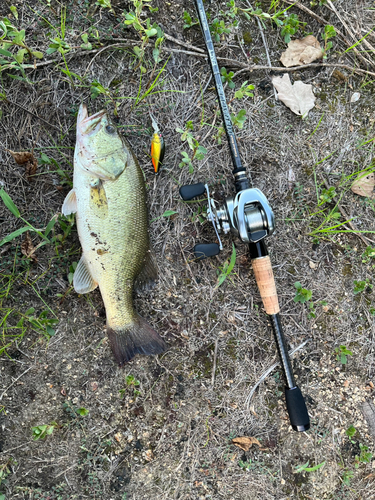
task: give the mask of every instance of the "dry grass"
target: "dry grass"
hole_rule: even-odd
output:
[[[169,56],[161,92],[132,109],[138,91],[139,73],[132,70],[130,51],[105,51],[94,59],[84,53],[69,60],[69,71],[100,81],[103,86],[118,85],[119,120],[145,172],[148,188],[152,239],[161,273],[156,289],[136,297],[136,309],[153,324],[169,344],[168,352],[157,358],[137,358],[123,369],[116,368],[105,336],[103,307],[99,291],[79,298],[73,291],[62,300],[55,295],[68,291],[68,266],[79,259],[79,244],[75,228],[58,251],[50,244],[37,250],[38,264],[12,268],[22,237],[0,249],[2,284],[10,274],[14,278],[5,306],[24,313],[31,305],[39,312],[49,307],[59,319],[56,334],[48,342],[43,334],[30,330],[1,355],[0,414],[0,470],[8,471],[0,489],[8,499],[204,499],[373,499],[372,462],[354,467],[360,444],[375,448],[360,408],[364,400],[373,401],[374,351],[373,291],[353,295],[354,280],[373,280],[373,262],[362,263],[363,243],[355,234],[330,234],[315,240],[308,234],[324,220],[311,214],[317,211],[316,189],[323,189],[324,178],[344,195],[339,202],[361,230],[374,230],[374,204],[348,191],[349,177],[372,163],[374,142],[359,146],[374,135],[373,85],[368,78],[345,73],[345,82],[337,79],[330,68],[302,70],[292,76],[312,84],[318,101],[305,122],[275,100],[267,72],[237,75],[236,86],[246,80],[256,85],[254,99],[232,100],[231,111],[247,110],[247,121],[238,135],[243,160],[254,185],[264,192],[275,212],[278,230],[268,243],[280,297],[284,329],[292,349],[308,339],[306,346],[295,354],[293,365],[311,414],[312,430],[300,435],[291,430],[285,409],[281,371],[275,370],[256,391],[247,410],[246,398],[265,370],[278,358],[244,245],[236,241],[237,261],[234,271],[221,287],[215,288],[219,266],[232,255],[230,238],[225,238],[225,250],[211,261],[195,262],[191,251],[195,243],[214,241],[212,227],[196,218],[197,204],[182,204],[177,190],[181,184],[208,180],[218,201],[233,193],[230,158],[224,138],[221,146],[212,138],[221,122],[211,81],[200,99],[210,77],[206,61],[180,52],[165,52],[163,62]],[[27,220],[42,229],[59,210],[69,188],[53,164],[39,165],[35,181],[26,181],[22,167],[16,165],[6,150],[34,150],[38,159],[43,152],[71,177],[75,134],[75,112],[81,100],[89,103],[90,113],[101,109],[104,99],[91,100],[89,88],[74,87],[53,63],[27,72],[33,85],[3,76],[2,87],[8,99],[1,102],[0,183]],[[161,10],[155,17],[169,34],[202,48],[201,33],[196,29],[182,31],[182,10],[193,10],[190,2],[168,5],[156,0]],[[334,4],[360,38],[372,28],[375,16],[370,2],[338,1]],[[189,149],[175,129],[189,120],[194,122],[194,135],[209,152],[202,162],[195,162],[193,175],[179,167],[181,151]],[[149,108],[156,117],[167,144],[164,170],[155,179],[149,157],[150,131]],[[28,27],[28,37],[36,36],[35,46],[44,51],[48,45],[45,26],[37,24],[32,2],[17,5],[21,25]],[[80,46],[80,34],[89,27],[83,4],[69,3],[69,44]],[[254,42],[244,48],[253,62],[267,63],[257,25],[241,18],[238,34],[249,31]],[[317,317],[310,320],[306,306],[293,302],[295,281],[312,290]],[[231,35],[218,46],[218,55],[245,61],[237,39]],[[0,239],[23,224],[0,205]],[[275,29],[266,31],[274,66],[285,45]],[[245,453],[231,444],[233,436],[254,436],[262,443]],[[111,29],[117,22],[108,12],[97,8],[94,21],[98,30]],[[32,441],[31,427],[56,422],[54,433],[42,441]],[[345,45],[337,40],[330,60],[355,65],[353,52],[342,55]],[[343,344],[354,353],[343,367],[336,359],[334,349]],[[293,8],[307,22],[306,31],[319,32],[319,23]],[[326,6],[316,10],[343,31],[342,26]],[[315,472],[295,472],[309,460],[310,467],[325,461],[325,466]],[[126,383],[128,374],[140,381],[138,397]],[[40,1],[44,16],[56,24],[58,18]],[[358,430],[352,442],[344,432],[351,424]],[[127,2],[112,2],[118,14],[127,7]],[[215,379],[212,385],[215,342],[218,346]],[[87,407],[89,415],[80,418],[74,408]],[[362,93],[358,103],[349,103],[354,91]],[[219,14],[219,5],[211,3],[212,19]],[[170,218],[160,217],[167,209],[179,212]],[[353,471],[349,486],[343,482],[346,471]],[[9,15],[8,5],[1,5],[0,14]],[[177,45],[167,41],[166,47],[176,49]],[[41,239],[31,234],[35,246]],[[226,89],[229,102],[234,92]],[[327,161],[316,163],[333,152]]]

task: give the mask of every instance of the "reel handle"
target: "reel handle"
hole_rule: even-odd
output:
[[[181,198],[185,201],[189,201],[198,196],[201,196],[206,193],[205,185],[202,183],[196,183],[198,184],[185,185],[180,188],[179,191]]]
[[[216,243],[210,243],[208,244],[199,244],[195,245],[194,250],[194,254],[196,258],[196,259],[200,260],[217,255],[220,253],[220,248],[218,244]]]

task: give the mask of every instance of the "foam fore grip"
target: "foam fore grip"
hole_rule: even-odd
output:
[[[291,389],[285,388],[285,395],[287,408],[290,419],[290,423],[295,431],[302,432],[307,431],[310,427],[310,421],[306,406],[305,401],[301,392],[298,386]]]
[[[280,310],[278,300],[277,294],[270,257],[266,256],[252,259],[252,265],[254,273],[263,303],[266,313],[270,315],[278,314]]]
[[[212,243],[210,244],[199,244],[195,245],[194,250],[195,257],[199,260],[205,259],[205,258],[214,256],[219,254],[220,250],[220,246],[216,243]]]
[[[203,195],[205,192],[205,185],[202,183],[196,183],[198,184],[186,185],[182,186],[179,190],[180,195],[183,200],[186,201],[192,200],[195,197]]]

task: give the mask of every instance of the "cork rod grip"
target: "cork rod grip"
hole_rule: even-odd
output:
[[[252,259],[252,264],[254,273],[260,293],[266,313],[270,315],[274,314],[278,314],[280,310],[278,300],[271,262],[269,256],[265,256],[263,257]]]

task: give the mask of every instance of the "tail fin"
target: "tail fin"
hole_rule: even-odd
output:
[[[165,351],[166,346],[164,341],[154,329],[141,317],[137,316],[133,322],[127,325],[122,329],[112,329],[107,323],[107,334],[109,338],[113,354],[120,367],[126,362],[130,361],[136,354],[153,355],[159,354]]]

